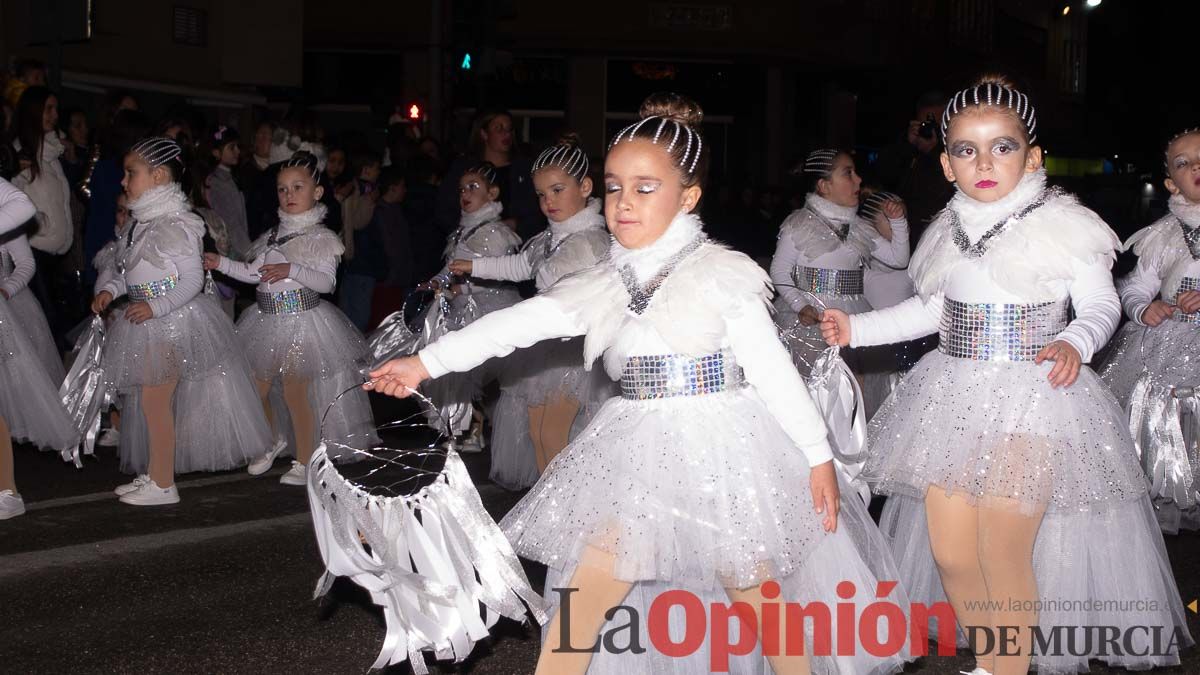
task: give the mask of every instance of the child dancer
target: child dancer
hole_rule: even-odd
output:
[[[523,489],[532,485],[554,456],[566,446],[582,404],[609,392],[593,385],[592,377],[583,369],[581,338],[568,341],[545,341],[505,361],[513,364],[512,376],[520,380],[504,390],[493,424],[491,479],[508,488]],[[532,177],[541,208],[551,226],[528,241],[520,253],[508,256],[453,261],[448,268],[453,273],[481,279],[516,281],[534,279],[539,292],[543,292],[564,276],[595,265],[608,250],[610,239],[598,200],[590,196],[593,188],[588,159],[576,136],[571,133],[543,151],[533,164]],[[524,408],[528,411],[528,427],[523,429],[513,422],[524,418]],[[525,437],[532,440],[534,454],[526,453]],[[513,406],[522,407],[519,415]]]
[[[1101,376],[1135,419],[1133,429],[1141,445],[1142,463],[1151,482],[1151,493],[1162,530],[1174,534],[1181,528],[1200,529],[1200,455],[1198,451],[1200,418],[1176,396],[1200,386],[1200,219],[1200,130],[1192,129],[1172,137],[1166,148],[1167,189],[1171,194],[1168,215],[1134,235],[1125,246],[1138,254],[1137,268],[1121,287],[1122,304],[1131,320],[1119,334]]]
[[[427,286],[451,295],[449,321],[453,329],[464,326],[493,311],[513,305],[521,300],[517,287],[507,282],[479,280],[452,275],[449,264],[453,261],[512,255],[518,252],[521,241],[514,231],[499,218],[503,207],[499,200],[500,190],[493,165],[485,161],[468,168],[459,181],[460,204],[462,215],[459,227],[449,236],[444,255],[446,264]],[[491,364],[483,369],[429,383],[429,396],[443,406],[471,406],[483,382],[497,375],[498,365]],[[452,432],[460,435],[458,447],[465,452],[479,452],[482,448],[482,417],[476,413],[469,434],[464,434],[471,422],[470,416],[461,416]]]
[[[65,374],[63,362],[51,333],[49,325],[40,305],[28,287],[36,266],[34,256],[25,233],[19,233],[0,240],[0,283],[0,296],[9,302],[9,308],[16,320],[17,324],[26,335],[52,382],[56,387],[63,381]]]
[[[860,346],[890,343],[940,331],[940,343],[902,381],[868,427],[872,453],[862,474],[882,493],[890,495],[881,520],[913,602],[938,602],[944,590],[962,625],[981,627],[1016,640],[1003,651],[976,649],[976,673],[1026,674],[1032,660],[1040,673],[1087,672],[1089,657],[1132,669],[1178,663],[1177,647],[1191,643],[1173,577],[1120,406],[1091,370],[1081,366],[1109,339],[1121,313],[1109,271],[1119,242],[1099,217],[1068,195],[1046,187],[1034,110],[1027,97],[1002,78],[986,77],[953,96],[942,117],[943,168],[958,192],[924,235],[910,268],[919,295],[890,309],[851,316],[837,309],[826,311],[821,329],[831,344]],[[1115,626],[1129,647],[1116,653],[1078,634],[1092,626]],[[1033,651],[1034,624],[1045,634],[1070,632],[1073,647]],[[1165,632],[1162,644],[1150,644],[1150,630]]]
[[[58,451],[68,450],[77,443],[72,424],[58,396],[57,383],[52,382],[27,334],[5,294],[0,294],[0,521],[25,513],[25,503],[17,491],[14,473],[12,447],[13,438]],[[36,209],[27,196],[7,181],[0,178],[0,236],[10,233],[35,215]]]
[[[323,194],[316,158],[307,153],[298,153],[282,165],[277,180],[280,224],[254,242],[251,262],[239,263],[217,254],[205,254],[205,266],[244,282],[257,282],[257,306],[246,311],[237,324],[238,335],[256,379],[264,412],[272,419],[270,393],[273,383],[279,379],[297,447],[291,469],[279,479],[284,485],[306,485],[306,466],[320,438],[334,441],[330,454],[338,459],[352,459],[354,448],[364,448],[378,440],[368,399],[364,391],[351,392],[326,415],[326,408],[345,390],[361,379],[361,370],[367,363],[367,346],[361,334],[338,309],[319,297],[334,290],[337,266],[343,247],[339,237],[323,225],[327,210],[320,200]],[[269,452],[254,461],[247,470],[255,476],[265,472],[287,444],[279,440]],[[287,433],[277,428],[277,437]]]
[[[537,669],[538,675],[583,673],[593,655],[562,649],[560,624],[574,645],[592,645],[608,611],[640,586],[661,583],[703,595],[721,592],[762,618],[765,604],[783,586],[781,602],[837,601],[833,588],[844,579],[863,589],[892,573],[887,556],[862,558],[856,544],[882,543],[858,498],[841,499],[823,423],[776,334],[769,312],[770,287],[767,277],[750,258],[708,241],[694,212],[700,197],[709,150],[700,133],[701,112],[695,103],[676,95],[654,95],[642,105],[641,120],[616,134],[605,162],[605,215],[614,240],[606,261],[564,279],[538,296],[441,339],[413,357],[392,361],[371,374],[373,389],[402,398],[428,377],[467,371],[485,360],[546,339],[585,335],[585,362],[603,356],[606,371],[621,380],[622,396],[608,401],[581,435],[553,460],[535,487],[504,519],[502,527],[520,554],[547,564],[574,589],[569,620],[557,614],[550,624]],[[862,649],[844,658],[812,656],[811,641],[803,655],[767,655],[774,672],[867,673],[899,668],[900,658],[871,657]],[[653,649],[619,672],[668,672],[676,668],[673,659]],[[592,672],[615,667],[602,652]]]
[[[871,308],[864,294],[864,269],[877,260],[892,267],[904,268],[909,260],[908,228],[903,203],[896,200],[885,202],[883,209],[891,228],[891,238],[886,238],[857,214],[861,182],[849,152],[821,148],[809,154],[800,169],[811,185],[804,207],[793,212],[781,226],[777,248],[770,267],[771,278],[779,294],[775,302],[777,324],[787,329],[796,325],[794,336],[787,340],[800,375],[807,377],[813,363],[824,349],[817,325],[820,307],[813,307],[814,296],[826,307],[838,308],[850,313],[864,312]],[[855,371],[862,371],[855,362]]]
[[[170,138],[153,137],[137,142],[125,157],[123,183],[134,222],[118,248],[118,274],[93,298],[92,311],[102,313],[114,299],[128,294],[130,303],[107,333],[102,363],[109,386],[123,396],[127,427],[131,396],[138,402],[148,431],[148,473],[116,489],[123,503],[144,506],[178,503],[179,495],[173,476],[178,472],[226,470],[240,465],[270,449],[270,432],[258,406],[252,382],[229,320],[212,297],[202,293],[204,278],[200,246],[205,224],[192,210],[178,182],[182,171],[180,146]]]

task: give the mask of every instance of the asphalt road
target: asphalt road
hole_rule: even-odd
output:
[[[127,478],[119,475],[113,451],[103,451],[80,471],[49,454],[19,447],[16,452],[17,478],[30,513],[0,524],[0,668],[5,673],[250,673],[283,672],[362,673],[372,664],[385,635],[382,614],[356,585],[340,579],[326,599],[311,599],[322,569],[304,490],[277,484],[286,462],[279,462],[270,475],[253,478],[242,472],[180,476],[181,505],[139,509],[119,504],[109,491]],[[538,647],[538,630],[504,620],[464,664],[430,664],[434,672],[494,674],[533,673]],[[1194,533],[1166,539],[1184,601],[1200,597],[1200,537]],[[488,454],[465,456],[488,511],[498,519],[521,497],[487,482]],[[914,663],[907,672],[948,674],[971,669],[971,660],[962,655]],[[1181,667],[1157,672],[1200,673],[1200,654],[1193,647]],[[534,564],[526,567],[534,587],[540,590],[545,572]],[[1200,620],[1189,612],[1192,635],[1200,635]],[[412,672],[403,663],[388,672]],[[1098,664],[1093,672],[1110,672]]]

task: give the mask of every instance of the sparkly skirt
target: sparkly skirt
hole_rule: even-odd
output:
[[[500,523],[519,554],[550,566],[549,584],[567,585],[584,548],[590,546],[613,555],[615,578],[636,583],[624,605],[638,605],[642,621],[658,593],[675,588],[692,592],[704,602],[727,602],[725,587],[745,588],[775,579],[783,588],[780,602],[823,602],[834,608],[838,582],[850,581],[861,595],[852,601],[872,603],[878,581],[898,578],[885,544],[860,499],[844,486],[837,531],[825,533],[808,489],[808,460],[780,427],[752,386],[710,394],[651,400],[608,399],[583,432],[550,465],[533,489]],[[640,656],[600,653],[593,658],[591,673],[667,672],[710,673],[706,644],[693,657],[674,659],[651,648]],[[814,657],[814,673],[894,672],[904,657],[872,658],[859,647],[856,657]],[[761,654],[740,658],[737,672],[765,672]],[[896,587],[889,599],[907,609],[907,597]]]
[[[255,387],[230,321],[215,298],[202,293],[166,316],[152,318],[141,324],[133,324],[119,314],[110,324],[101,362],[110,387],[123,396],[122,424],[144,424],[144,416],[137,397],[129,398],[140,388],[176,382],[173,399],[176,437],[176,473],[228,470],[245,464],[251,459],[265,453],[271,446],[271,436]],[[137,472],[149,447],[128,448],[122,447],[123,464]],[[148,444],[148,436],[137,435]]]
[[[14,317],[27,336],[39,359],[45,367],[52,383],[57,387],[64,379],[66,374],[62,357],[58,350],[43,310],[32,292],[27,288],[23,288],[9,300],[9,305]]]
[[[1151,497],[1164,532],[1175,533],[1181,528],[1200,530],[1200,422],[1195,395],[1176,398],[1176,387],[1200,388],[1200,325],[1168,320],[1153,329],[1128,322],[1113,341],[1105,364],[1100,370],[1101,379],[1110,387],[1131,419],[1133,432],[1140,448],[1142,465],[1150,482]]]
[[[781,338],[787,347],[800,374],[807,379],[815,362],[828,346],[821,335],[819,324],[805,326],[799,323],[797,314],[781,296],[775,300],[775,321],[781,333]],[[824,307],[839,309],[851,314],[855,314],[870,311],[872,307],[863,295],[845,296],[822,294],[814,294]],[[848,365],[857,372],[861,371],[855,355],[856,350],[843,349],[842,353]],[[821,305],[813,305],[820,311]]]
[[[366,448],[378,441],[368,395],[358,385],[364,381],[363,369],[369,365],[368,349],[362,335],[338,308],[322,300],[315,308],[292,313],[266,313],[255,305],[244,311],[237,323],[237,336],[255,378],[261,382],[296,379],[307,381],[312,419],[320,425],[320,438],[335,442],[329,446],[329,455],[335,459],[348,459],[353,453],[352,448]],[[287,437],[291,419],[281,401],[275,400],[273,407],[277,436]],[[339,451],[336,444],[351,446]]]
[[[0,297],[0,416],[7,424],[11,436],[19,441],[28,442],[48,450],[61,451],[73,448],[78,441],[71,421],[59,397],[56,383],[52,382],[28,337],[24,325],[19,322],[9,302]]]

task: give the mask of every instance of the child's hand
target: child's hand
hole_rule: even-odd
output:
[[[220,254],[208,252],[203,254],[203,267],[206,271],[210,271],[218,269],[221,258]]]
[[[1185,313],[1190,314],[1200,311],[1200,291],[1190,290],[1179,294],[1176,299],[1176,304],[1180,310]]]
[[[471,275],[473,270],[473,263],[469,260],[457,259],[449,263],[448,269],[453,274],[467,276]]]
[[[111,293],[107,291],[102,291],[94,297],[91,305],[91,309],[94,314],[99,314],[105,311],[114,298]]]
[[[1161,300],[1154,300],[1142,313],[1140,319],[1143,324],[1150,327],[1156,327],[1173,315],[1175,307]]]
[[[883,202],[882,206],[882,210],[885,216],[891,220],[898,220],[906,217],[906,207],[904,202],[898,199],[890,199]]]
[[[268,264],[263,266],[258,270],[260,274],[260,281],[264,283],[272,283],[285,280],[290,277],[290,263],[276,263],[274,264]]]
[[[817,310],[813,306],[809,305],[801,309],[798,313],[798,317],[801,325],[808,326],[816,325],[820,320],[820,316]]]
[[[832,532],[836,531],[838,515],[840,506],[840,493],[833,461],[831,460],[810,468],[810,490],[812,495],[815,511],[820,514],[824,514],[823,525],[826,532]]]
[[[139,324],[143,323],[154,316],[153,311],[147,302],[136,302],[129,305],[126,309],[124,315],[127,320],[134,324]]]
[[[390,360],[377,369],[370,372],[371,381],[364,384],[363,388],[369,391],[373,390],[397,398],[405,398],[418,388],[419,384],[430,377],[428,371],[416,355],[402,358]]]
[[[836,309],[826,309],[821,316],[821,333],[828,345],[845,347],[849,345],[851,340],[851,330],[849,317],[844,311]]]
[[[1035,363],[1039,365],[1047,360],[1054,361],[1055,365],[1048,375],[1048,379],[1051,383],[1053,388],[1068,387],[1076,381],[1083,362],[1078,351],[1066,341],[1056,340],[1045,346],[1035,358]]]
[[[8,292],[6,290],[0,289],[0,295],[1,297],[2,295],[5,300],[9,300],[11,299]]]

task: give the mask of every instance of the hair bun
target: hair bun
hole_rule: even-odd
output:
[[[581,147],[582,143],[580,137],[577,133],[568,131],[561,134],[557,140],[556,145],[561,146],[566,146],[574,148]]]
[[[971,86],[982,86],[991,85],[998,86],[1010,89],[1018,89],[1017,85],[1012,78],[1002,73],[995,72],[981,74],[974,82]]]
[[[643,101],[639,111],[639,118],[644,119],[655,116],[670,119],[698,130],[703,120],[703,110],[695,101],[685,96],[673,93],[660,93],[652,94]]]

